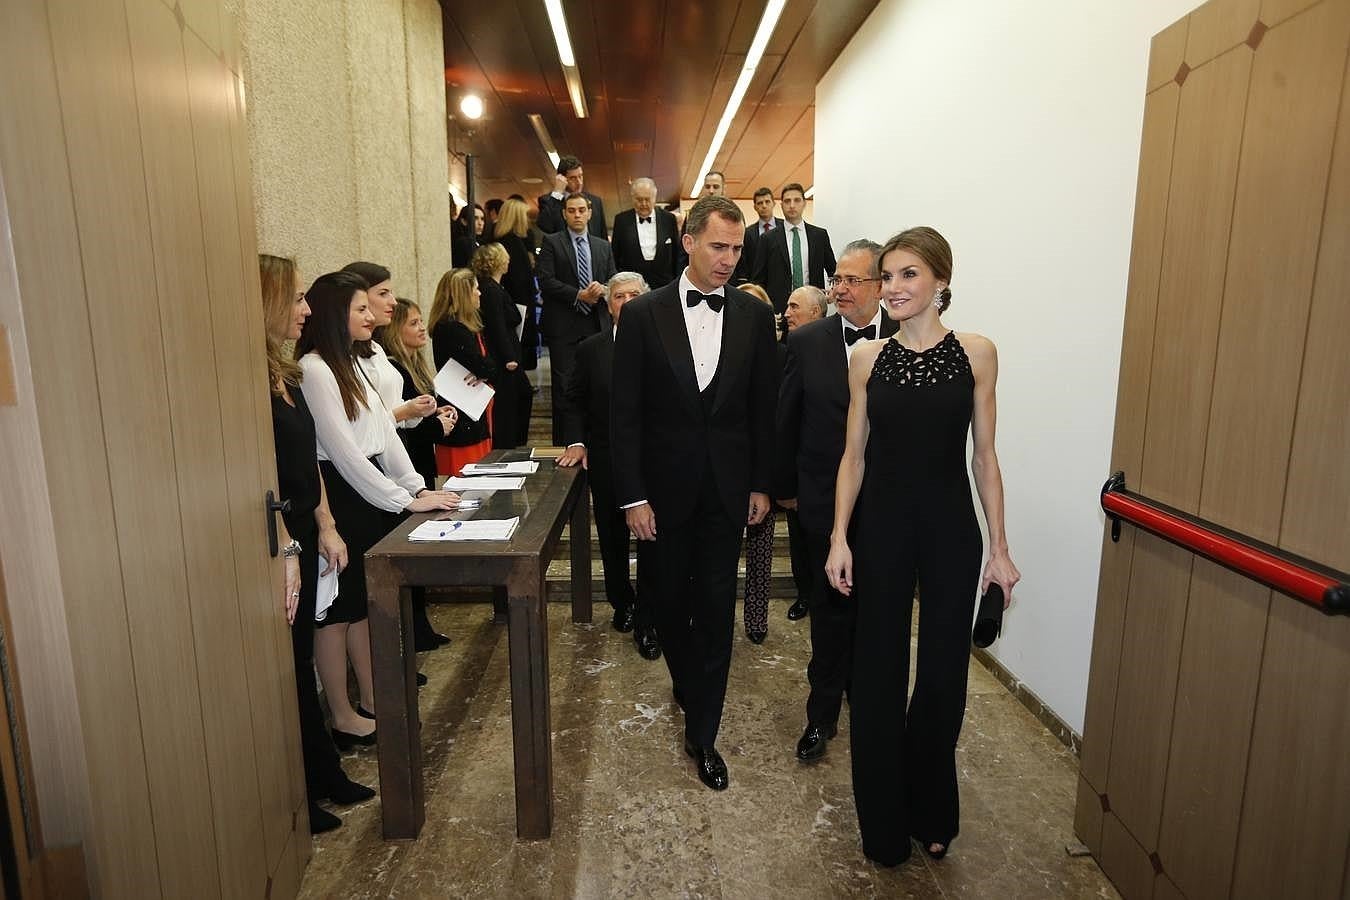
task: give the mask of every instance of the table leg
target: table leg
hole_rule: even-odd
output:
[[[413,648],[411,597],[395,565],[387,559],[369,557],[366,561],[368,609],[378,733],[378,760],[384,839],[416,838],[425,821],[421,744],[416,691],[416,657]]]
[[[543,572],[535,565],[523,564],[508,585],[509,635],[509,670],[512,710],[517,836],[524,839],[543,839],[550,837],[553,805],[549,681],[548,638]]]
[[[570,521],[570,567],[572,618],[573,623],[592,623],[592,565],[590,536],[591,532],[589,492],[585,480],[587,476],[584,472],[578,474],[576,482],[577,494]]]

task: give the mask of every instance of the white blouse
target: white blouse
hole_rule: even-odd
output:
[[[385,349],[377,342],[372,341],[370,345],[374,352],[373,356],[366,358],[359,358],[358,363],[374,383],[382,401],[392,416],[393,410],[403,403],[403,378],[388,358]],[[395,422],[396,427],[406,429],[415,427],[422,422],[422,417],[411,417],[401,422]]]
[[[394,428],[393,417],[378,392],[370,390],[365,375],[358,369],[357,382],[369,407],[358,405],[356,421],[347,420],[337,380],[328,366],[315,352],[303,355],[299,361],[303,376],[303,393],[315,421],[318,458],[332,463],[344,480],[370,504],[384,510],[398,512],[406,508],[418,491],[425,488],[424,480],[413,468],[404,446]],[[377,467],[370,458],[379,458]]]

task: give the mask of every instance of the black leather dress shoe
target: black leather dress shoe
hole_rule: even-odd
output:
[[[361,735],[350,733],[334,728],[331,733],[335,744],[342,751],[350,750],[357,746],[374,746],[377,742],[377,736],[375,730],[366,735]]]
[[[366,719],[375,720],[376,716],[358,703],[356,710],[358,715]]]
[[[687,737],[684,744],[685,753],[696,761],[697,774],[701,782],[713,790],[725,790],[729,785],[728,771],[725,763],[716,749],[710,746],[702,747],[694,745]]]
[[[311,834],[318,834],[331,831],[341,826],[342,820],[337,816],[325,810],[311,802],[309,806],[309,820]]]
[[[631,603],[615,608],[612,619],[612,626],[617,632],[624,633],[629,633],[634,629],[635,611]]]
[[[655,660],[660,658],[662,652],[655,627],[651,625],[645,625],[635,629],[634,638],[638,653],[646,660]]]
[[[338,805],[349,805],[362,802],[375,796],[375,790],[345,778],[342,781],[329,788],[326,795],[329,800]]]
[[[428,683],[428,679],[426,675],[420,672],[416,672],[416,683],[419,688],[424,686]]]
[[[432,631],[415,634],[414,646],[415,652],[428,652],[438,649],[451,643],[451,637]]]
[[[808,604],[802,599],[797,599],[789,608],[786,615],[789,620],[796,621],[805,618],[809,612]]]
[[[837,726],[833,725],[826,726],[809,724],[798,742],[796,749],[796,757],[802,761],[813,761],[822,757],[826,752],[828,740],[836,736],[837,732]]]

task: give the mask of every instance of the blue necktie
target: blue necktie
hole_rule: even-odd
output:
[[[577,270],[579,285],[583,289],[589,285],[592,279],[590,261],[590,254],[587,236],[583,234],[575,236],[577,263]]]

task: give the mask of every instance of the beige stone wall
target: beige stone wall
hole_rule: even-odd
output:
[[[381,263],[392,270],[396,292],[429,306],[438,279],[450,265],[441,15],[437,0],[243,0],[243,52],[259,250],[297,258],[305,281],[359,258]]]

